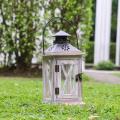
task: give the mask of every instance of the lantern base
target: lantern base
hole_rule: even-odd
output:
[[[59,99],[54,101],[48,100],[44,100],[44,103],[48,103],[53,104],[51,103],[56,104],[70,105],[77,105],[84,106],[86,104],[84,102],[78,99],[71,99],[67,98],[69,99],[63,98],[61,99]]]
[[[65,102],[61,104],[70,105],[77,105],[84,106],[86,104],[83,102]]]
[[[86,104],[83,102],[79,102],[81,103],[63,103],[66,105],[77,105],[84,106]]]
[[[58,103],[68,105],[78,105],[82,106],[86,104],[84,102],[77,99],[60,99],[62,100],[57,100],[56,103]]]

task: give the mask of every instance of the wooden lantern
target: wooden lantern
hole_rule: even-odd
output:
[[[78,49],[74,47],[69,43],[67,37],[68,39],[69,34],[63,31],[60,31],[54,35],[55,39],[52,46],[49,47],[45,52],[43,56],[43,98],[44,102],[60,103],[77,104],[83,104],[82,97],[82,52]]]

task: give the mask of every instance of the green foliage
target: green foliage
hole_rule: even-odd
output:
[[[12,62],[12,55],[14,54],[16,62],[17,65],[23,67],[29,66],[29,63],[30,65],[33,54],[34,49],[35,51],[35,43],[36,35],[39,29],[39,17],[40,1],[32,0],[33,1],[17,0],[0,0],[0,5],[1,17],[2,21],[0,25],[0,48],[2,52],[8,54],[9,56],[9,62]]]
[[[116,50],[116,43],[113,43],[113,41],[110,45],[110,59],[114,64],[115,62]]]
[[[94,61],[94,42],[88,42],[88,46],[90,47],[87,47],[86,52],[86,63],[93,63]],[[116,45],[113,41],[111,44],[110,42],[110,59],[114,64],[115,62],[115,57]]]
[[[111,39],[114,43],[115,42],[117,31],[117,20],[118,6],[118,0],[112,0],[112,14],[111,27]]]
[[[113,70],[115,66],[111,61],[102,61],[98,63],[95,67],[97,70]]]
[[[84,81],[89,81],[90,79],[90,77],[85,74],[84,75],[83,73],[82,78]]]
[[[83,107],[77,106],[62,105],[50,104],[44,104],[42,101],[42,80],[41,82],[39,78],[22,78],[4,77],[0,77],[0,119],[3,120],[71,120],[88,120],[88,117],[92,115],[96,115],[100,116],[99,120],[119,120],[120,118],[120,85],[114,85],[104,84],[93,82],[84,82],[83,87],[83,92],[84,102],[87,104]]]
[[[71,43],[75,45],[76,45],[76,36],[75,38],[76,30],[79,28],[83,33],[82,37],[83,38],[79,39],[79,47],[83,47],[85,49],[87,41],[88,41],[92,30],[92,12],[91,7],[92,9],[93,0],[67,0],[69,1],[61,0],[50,0],[48,5],[46,9],[46,19],[53,17],[61,17],[71,22],[74,25],[70,25],[66,23],[67,22],[60,20],[62,21],[58,21],[62,23],[61,25],[56,22],[51,23],[51,30],[55,31],[54,32],[59,30],[62,29],[71,34],[72,35],[71,39]],[[56,12],[56,10],[59,10],[59,12]]]
[[[28,67],[30,66],[34,51],[35,51],[36,47],[35,41],[39,32],[39,37],[42,30],[43,26],[51,17],[58,16],[55,11],[58,9],[60,10],[60,16],[72,22],[73,26],[68,25],[62,21],[60,21],[64,24],[61,27],[64,27],[69,33],[73,34],[72,36],[77,33],[76,32],[77,28],[80,28],[84,33],[81,40],[84,45],[85,45],[86,41],[88,41],[90,34],[92,30],[91,23],[92,25],[92,10],[91,12],[92,4],[92,0],[84,0],[86,1],[80,0],[75,1],[73,0],[66,1],[64,0],[55,0],[57,1],[51,0],[22,0],[0,0],[0,14],[1,18],[0,31],[0,52],[4,53],[5,56],[9,55],[8,56],[8,61],[7,65],[11,64],[15,64],[19,67]],[[55,21],[54,23],[50,23],[54,31],[58,30],[60,27]],[[71,41],[74,45],[77,42],[73,39]],[[13,62],[13,57],[14,55],[15,63],[13,63]]]
[[[87,47],[86,52],[86,60],[85,58],[86,62],[87,63],[93,63],[94,61],[94,42],[89,42],[88,45],[90,47]]]

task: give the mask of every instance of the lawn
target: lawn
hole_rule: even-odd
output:
[[[84,100],[86,104],[84,107],[74,106],[58,105],[46,104],[42,103],[42,81],[38,78],[28,78],[8,77],[0,77],[0,120],[88,120],[89,115],[98,115],[100,116],[99,120],[120,120],[120,85],[112,85],[99,83],[91,81],[85,81],[83,86],[84,96]]]

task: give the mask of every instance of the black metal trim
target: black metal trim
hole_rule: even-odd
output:
[[[59,72],[59,65],[55,65],[55,72]]]
[[[55,89],[55,95],[59,95],[59,88],[57,86]]]
[[[75,78],[77,83],[79,80],[81,83],[82,79],[82,73],[78,73],[80,74],[77,74]]]

